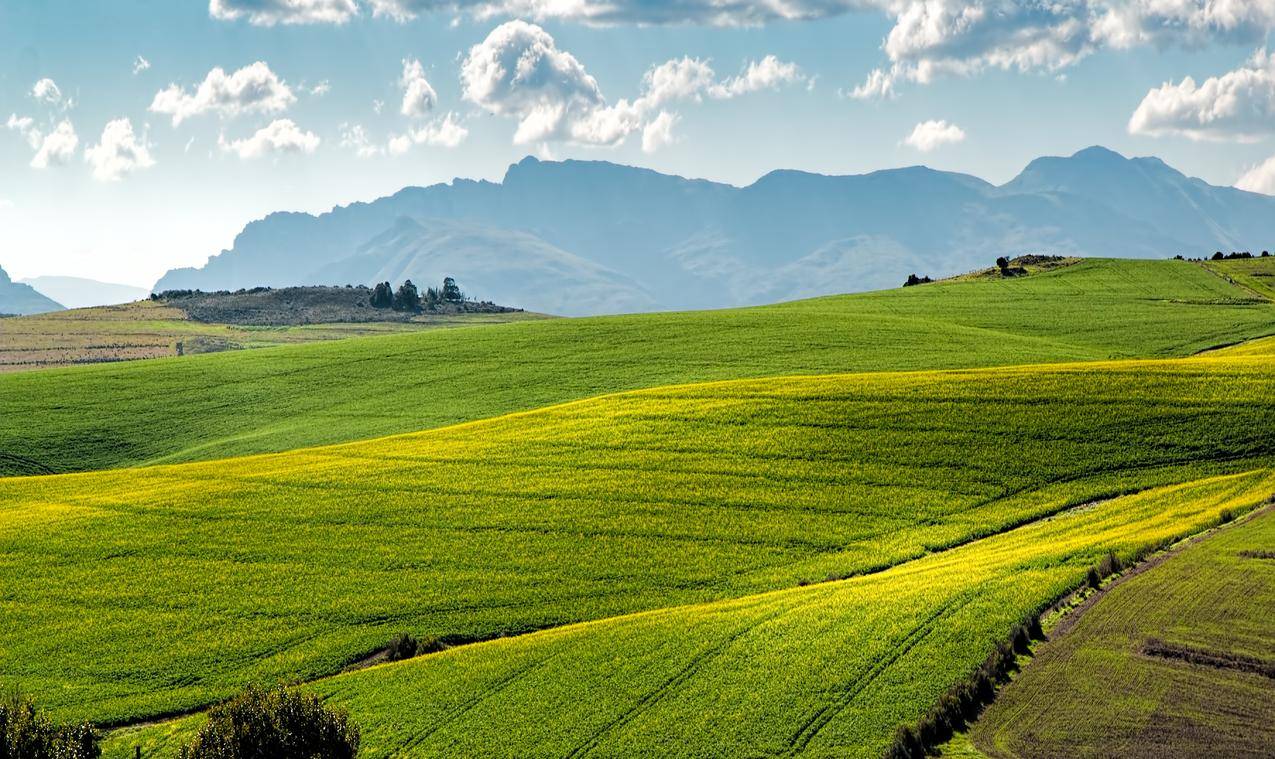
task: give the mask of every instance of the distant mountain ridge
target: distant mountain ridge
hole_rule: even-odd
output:
[[[64,310],[63,306],[57,302],[41,294],[28,285],[12,281],[4,269],[0,267],[0,315],[23,315]]]
[[[449,273],[474,295],[535,310],[569,315],[745,305],[806,296],[898,286],[909,273],[944,276],[983,266],[1000,255],[1040,252],[1068,255],[1146,258],[1204,254],[1215,249],[1263,249],[1275,244],[1275,198],[1190,179],[1156,158],[1129,158],[1096,146],[1066,157],[1036,159],[1007,184],[998,187],[976,177],[917,166],[849,176],[830,176],[790,170],[772,171],[745,188],[598,161],[542,161],[529,157],[510,167],[501,183],[457,179],[448,184],[406,188],[386,198],[336,208],[325,214],[277,213],[248,224],[228,249],[200,268],[170,270],[155,289],[228,289],[305,284],[368,284],[378,280],[432,282]]]
[[[41,276],[19,280],[23,284],[29,285],[38,292],[68,308],[79,308],[127,303],[146,298],[151,292],[144,288],[77,277],[65,276]]]

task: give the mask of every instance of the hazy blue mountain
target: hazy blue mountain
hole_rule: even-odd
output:
[[[17,281],[29,285],[41,294],[69,308],[76,308],[127,303],[146,298],[151,293],[148,289],[122,284],[102,282],[84,278],[64,276],[41,276]]]
[[[38,292],[28,285],[12,281],[6,272],[0,267],[0,314],[7,315],[23,315],[53,311],[64,310],[63,306]]]
[[[322,268],[313,275],[318,279],[333,282],[389,281],[396,284],[410,278],[422,290],[428,286],[440,286],[445,275],[455,277],[474,296],[500,304],[514,303],[528,310],[566,315],[650,310],[656,303],[639,285],[623,275],[559,249],[530,234],[441,220],[418,220],[401,216],[393,225],[350,256]]]
[[[968,175],[911,167],[852,176],[828,176],[796,171],[773,171],[744,188],[597,161],[544,162],[530,157],[510,167],[501,183],[456,180],[318,214],[279,213],[247,225],[230,250],[213,257],[203,268],[170,271],[155,287],[215,289],[266,285],[366,283],[450,274],[476,296],[564,314],[731,306],[821,294],[898,286],[909,273],[943,276],[990,264],[998,256],[1030,252],[1137,257],[1207,254],[1215,249],[1264,249],[1275,243],[1275,198],[1212,185],[1185,176],[1155,158],[1128,159],[1102,148],[1089,148],[1069,157],[1036,159],[1013,181],[999,187]]]

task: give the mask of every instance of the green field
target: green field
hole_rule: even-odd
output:
[[[1255,295],[1269,299],[1275,299],[1275,265],[1270,257],[1265,258],[1237,259],[1218,261],[1206,261],[1201,263],[1206,269],[1247,289]]]
[[[472,646],[323,680],[311,686],[364,725],[364,755],[497,756],[803,755],[871,758],[880,756],[896,724],[913,721],[1019,621],[1083,580],[1086,568],[1108,549],[1125,555],[1215,523],[1225,509],[1249,509],[1275,489],[1275,473],[1265,470],[1154,489],[1062,515],[864,577],[701,605],[665,609]],[[180,739],[200,722],[198,718],[119,733],[107,745],[107,756],[128,756],[133,746],[146,746],[146,756],[173,756]]]
[[[249,679],[330,674],[383,644],[400,628],[421,636],[486,637],[672,605],[733,597],[892,566],[1105,496],[1266,466],[1275,452],[1275,360],[1268,357],[1215,358],[745,381],[640,391],[408,436],[237,460],[49,477],[11,478],[0,483],[0,578],[9,625],[0,632],[0,669],[60,712],[113,722],[196,706],[224,696]]]
[[[1034,758],[1110,756],[1114,747],[1127,757],[1194,756],[1267,757],[1275,739],[1275,688],[1269,672],[1275,671],[1275,553],[1275,512],[1269,509],[1249,523],[1229,528],[1188,547],[1159,565],[1115,587],[1077,620],[1073,628],[1037,650],[1037,656],[976,724],[970,738],[989,756]],[[1166,651],[1197,656],[1195,664],[1165,655]],[[1251,664],[1264,662],[1268,675],[1252,671]]]
[[[171,756],[200,717],[153,722],[211,705],[249,682],[298,681],[348,710],[363,730],[365,755],[880,755],[897,726],[915,721],[1020,623],[1083,582],[1088,569],[1110,550],[1128,558],[1264,504],[1275,491],[1275,339],[1275,305],[1194,263],[1094,260],[1012,279],[987,278],[731,311],[530,322],[0,376],[0,451],[9,472],[101,470],[0,478],[0,688],[21,686],[60,719],[89,719],[115,731],[107,755]],[[359,669],[399,631],[465,645],[398,664]]]
[[[1093,260],[1024,278],[949,283],[738,310],[544,321],[98,366],[0,376],[0,474],[32,474],[218,458],[409,432],[627,389],[719,379],[839,372],[951,368],[1133,357],[1176,356],[1275,332],[1275,306],[1189,262]]]

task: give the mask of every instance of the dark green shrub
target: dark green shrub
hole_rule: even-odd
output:
[[[348,759],[357,755],[360,739],[359,729],[350,723],[345,712],[328,710],[319,698],[313,695],[289,690],[281,686],[266,689],[250,686],[235,698],[210,710],[208,722],[181,751],[182,759]]]
[[[67,725],[55,724],[35,706],[32,701],[16,691],[0,701],[0,759],[95,759],[101,755],[96,736],[89,724]]]
[[[414,657],[418,654],[420,647],[420,643],[409,633],[404,632],[395,636],[391,641],[387,649],[386,658],[389,661],[399,661]]]

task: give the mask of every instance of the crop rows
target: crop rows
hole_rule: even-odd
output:
[[[827,376],[695,385],[624,394],[440,430],[355,444],[217,462],[0,481],[0,604],[9,623],[0,629],[0,671],[62,713],[112,722],[197,706],[224,696],[247,680],[326,675],[384,644],[399,629],[424,637],[485,638],[666,606],[729,598],[881,569],[1103,497],[1259,466],[1275,452],[1275,377],[1269,357],[1073,365],[962,372]]]
[[[1088,567],[1109,550],[1125,557],[1216,523],[1225,512],[1243,513],[1275,491],[1275,471],[1261,470],[1157,488],[1074,511],[863,577],[705,604],[642,613],[466,647],[320,681],[311,687],[364,725],[364,748],[367,756],[638,756],[807,755],[869,758],[879,756],[897,724],[912,723],[941,693],[975,667],[1014,625],[1082,581]],[[125,756],[137,744],[154,756],[172,756],[178,740],[198,723],[198,719],[116,734],[107,755]]]

